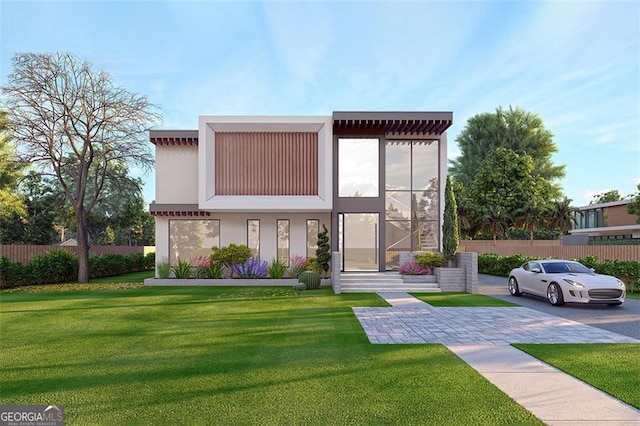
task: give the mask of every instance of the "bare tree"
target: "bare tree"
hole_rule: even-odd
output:
[[[108,73],[94,71],[91,64],[67,53],[47,54],[24,53],[14,56],[12,73],[2,91],[6,96],[12,135],[19,147],[20,160],[37,166],[42,173],[55,176],[63,189],[66,198],[73,206],[76,220],[79,261],[78,282],[89,282],[89,247],[87,229],[87,215],[95,205],[106,182],[116,178],[110,175],[111,163],[124,162],[148,171],[153,165],[153,158],[145,138],[152,123],[162,121],[154,106],[144,95],[132,93],[114,84]]]

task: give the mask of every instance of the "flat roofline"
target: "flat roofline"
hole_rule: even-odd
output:
[[[449,120],[453,121],[453,113],[449,111],[434,112],[424,111],[335,111],[333,114],[333,120]]]

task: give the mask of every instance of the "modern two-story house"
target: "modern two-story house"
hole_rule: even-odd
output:
[[[447,144],[446,131],[452,124],[452,112],[335,112],[329,116],[199,116],[199,130],[156,130],[150,132],[150,142],[155,145],[156,163],[156,200],[149,207],[156,220],[156,259],[174,264],[180,259],[191,261],[196,255],[209,255],[212,246],[225,246],[231,243],[247,245],[255,255],[267,261],[277,258],[286,263],[294,256],[315,257],[318,231],[326,226],[329,231],[331,250],[339,253],[342,271],[383,271],[398,268],[400,252],[441,249],[441,232],[444,192],[447,169]]]

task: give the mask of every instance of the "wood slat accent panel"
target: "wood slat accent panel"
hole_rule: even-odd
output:
[[[293,195],[318,195],[318,134],[313,132],[215,132],[215,195],[254,195],[258,196]]]
[[[463,252],[475,252],[480,254],[491,253],[495,253],[504,256],[511,256],[517,254],[521,254],[525,256],[558,258],[559,259],[579,259],[588,256],[596,256],[599,261],[608,260],[631,261],[638,261],[640,258],[640,246],[636,245],[568,246],[561,246],[559,241],[553,241],[535,240],[532,246],[529,241],[503,240],[498,240],[494,246],[493,241],[469,240],[461,240],[458,251]]]

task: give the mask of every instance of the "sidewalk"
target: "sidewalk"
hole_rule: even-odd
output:
[[[516,343],[640,343],[635,339],[522,307],[488,308],[436,308],[405,293],[378,293],[393,306],[389,308],[352,308],[372,344],[440,343],[444,345],[513,399],[549,425],[640,425],[640,411],[518,350],[509,344]]]

